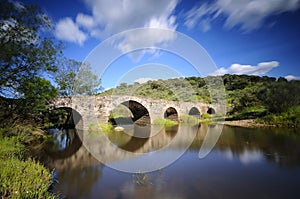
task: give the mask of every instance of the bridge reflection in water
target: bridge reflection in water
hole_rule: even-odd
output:
[[[197,155],[208,129],[208,125],[194,126],[180,126],[162,128],[150,138],[139,138],[120,132],[116,132],[105,135],[114,147],[130,153],[147,154],[157,151],[173,143],[168,150],[169,154],[159,157],[164,158],[175,151],[180,150],[189,139],[193,139],[192,143],[185,154],[177,161],[169,167],[147,174],[129,174],[116,171],[105,166],[93,157],[83,145],[78,146],[77,139],[73,135],[74,131],[69,130],[70,139],[66,139],[67,133],[63,131],[60,136],[56,136],[56,140],[65,144],[57,145],[53,142],[45,145],[44,149],[47,153],[42,160],[50,169],[54,169],[58,183],[54,185],[54,192],[59,192],[70,198],[208,198],[218,198],[221,194],[225,198],[260,198],[264,196],[271,198],[295,198],[298,193],[298,186],[300,182],[300,150],[299,146],[300,140],[300,135],[291,130],[250,129],[225,127],[219,141],[207,158],[200,160]],[[108,151],[105,146],[96,145],[100,154],[113,164],[136,164],[127,153],[112,154],[116,151]],[[154,124],[149,131],[157,131]],[[175,138],[181,134],[180,140]],[[94,140],[88,140],[92,145]],[[133,133],[139,130],[135,129]]]
[[[187,126],[181,127],[177,125],[165,128],[164,126],[158,125],[138,126],[140,125],[122,125],[126,129],[123,131],[114,131],[105,135],[110,142],[103,145],[99,144],[96,138],[94,137],[87,141],[90,145],[95,144],[95,147],[101,147],[98,156],[106,157],[104,159],[110,162],[124,160],[130,158],[136,154],[144,154],[162,149],[170,144],[179,131],[184,131],[184,136],[181,136],[181,139],[177,139],[177,143],[175,143],[174,147],[179,149],[186,145],[185,142],[195,138],[197,133],[197,139],[202,139],[205,137],[205,133],[199,133],[207,131],[207,126],[199,127],[201,126]],[[49,131],[54,137],[46,143],[44,147],[48,159],[43,161],[48,163],[49,168],[66,169],[76,167],[84,167],[99,163],[89,152],[82,143],[78,135],[83,135],[91,133],[87,130],[63,129],[61,130],[53,129]],[[115,148],[121,149],[126,153],[116,153]],[[127,153],[125,152],[131,152],[132,156]],[[153,136],[150,136],[152,131]],[[114,147],[109,146],[107,145],[113,145]],[[92,149],[92,146],[88,147]]]

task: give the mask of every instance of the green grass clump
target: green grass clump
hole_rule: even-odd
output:
[[[24,144],[28,143],[28,138],[30,138],[31,142],[34,136],[32,137],[35,133],[31,131],[28,127],[23,127],[23,129],[19,126],[15,128],[13,127],[2,129],[0,129],[0,197],[3,198],[55,198],[48,191],[49,188],[52,182],[50,172],[43,166],[39,163],[31,159],[26,160],[25,157],[26,148]]]
[[[6,137],[0,137],[0,159],[3,160],[10,158],[17,158],[22,159],[23,157],[23,153],[25,149],[25,147],[19,142],[17,137],[8,138]]]
[[[207,113],[204,113],[201,115],[201,119],[210,119],[211,117],[211,115]]]
[[[153,124],[160,125],[171,126],[178,125],[178,122],[177,121],[173,121],[168,119],[160,118],[156,119],[155,119],[153,123]]]
[[[109,122],[107,123],[100,123],[99,125],[102,131],[102,132],[107,133],[111,133],[113,131],[113,127],[111,123]]]
[[[192,125],[197,124],[201,121],[199,119],[193,116],[187,115],[182,115],[180,116],[180,120],[182,123],[189,124],[194,124]]]
[[[44,167],[38,163],[30,159],[26,161],[22,161],[18,159],[14,158],[10,158],[6,160],[1,159],[0,168],[1,171],[0,176],[0,193],[1,197],[6,198],[52,198],[48,191],[51,184],[51,175],[49,171]]]
[[[89,125],[89,133],[91,133],[96,134],[100,132],[105,133],[111,133],[113,131],[113,127],[111,123],[107,122],[109,123],[100,122],[98,123],[93,123]]]

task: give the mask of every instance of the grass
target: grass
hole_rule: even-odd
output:
[[[10,158],[5,160],[1,159],[0,168],[1,171],[0,176],[0,193],[3,198],[52,198],[48,192],[48,190],[51,184],[51,175],[47,169],[38,163],[33,160],[29,159],[25,161],[22,161],[16,158]]]
[[[26,145],[35,143],[36,142],[41,142],[47,137],[41,129],[31,126],[30,125],[26,126],[16,125],[17,126],[2,128],[0,130],[0,135],[4,136],[5,137],[16,137],[21,143]]]
[[[207,113],[204,113],[201,115],[201,119],[210,119],[211,117],[211,115]]]
[[[238,120],[249,119],[253,119],[257,118],[262,117],[266,114],[266,109],[262,106],[255,106],[251,107],[247,107],[243,109],[243,110],[239,112],[234,114],[227,117],[226,120]]]
[[[3,160],[11,158],[17,158],[22,159],[23,157],[23,153],[25,149],[24,145],[23,145],[19,142],[17,137],[8,138],[6,137],[1,137],[0,140],[0,159]]]
[[[27,143],[29,137],[32,142],[32,135],[36,136],[35,129],[30,132],[29,127],[19,127],[1,129],[0,132],[0,195],[1,198],[55,198],[48,191],[49,188],[52,182],[50,173],[44,166],[37,162],[31,159],[25,159],[25,155],[26,148],[24,143]]]
[[[101,127],[102,132],[107,133],[111,133],[113,131],[113,127],[111,123],[109,122],[107,123],[99,123],[100,129]]]
[[[103,133],[111,133],[113,131],[113,127],[111,123],[107,122],[109,123],[100,122],[98,123],[93,123],[89,125],[89,132],[95,134],[96,134],[101,131]]]
[[[261,118],[257,118],[257,121],[260,123],[264,123],[280,127],[300,127],[300,106],[291,107],[291,108],[285,112],[276,114],[269,114]]]
[[[177,121],[173,121],[168,119],[160,118],[156,119],[155,119],[153,123],[153,124],[160,125],[171,126],[178,125],[178,122]]]

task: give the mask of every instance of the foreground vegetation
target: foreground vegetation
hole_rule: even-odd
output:
[[[36,141],[42,139],[42,135],[35,129],[22,127],[18,126],[18,127],[2,129],[0,131],[0,194],[1,198],[55,198],[48,191],[52,183],[51,176],[50,172],[42,165],[36,161],[28,157],[26,146],[28,144]]]

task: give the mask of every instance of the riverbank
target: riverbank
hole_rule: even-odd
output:
[[[19,127],[0,129],[0,198],[55,198],[48,191],[52,183],[52,179],[50,171],[48,170],[42,165],[28,156],[28,151],[25,143],[30,143],[34,141],[41,141],[42,136],[38,130],[34,130],[30,128],[18,126]]]
[[[250,128],[255,128],[272,127],[277,127],[274,125],[264,123],[260,123],[258,122],[254,119],[245,119],[243,120],[239,120],[225,121],[219,122],[219,123],[229,126],[241,127]]]

